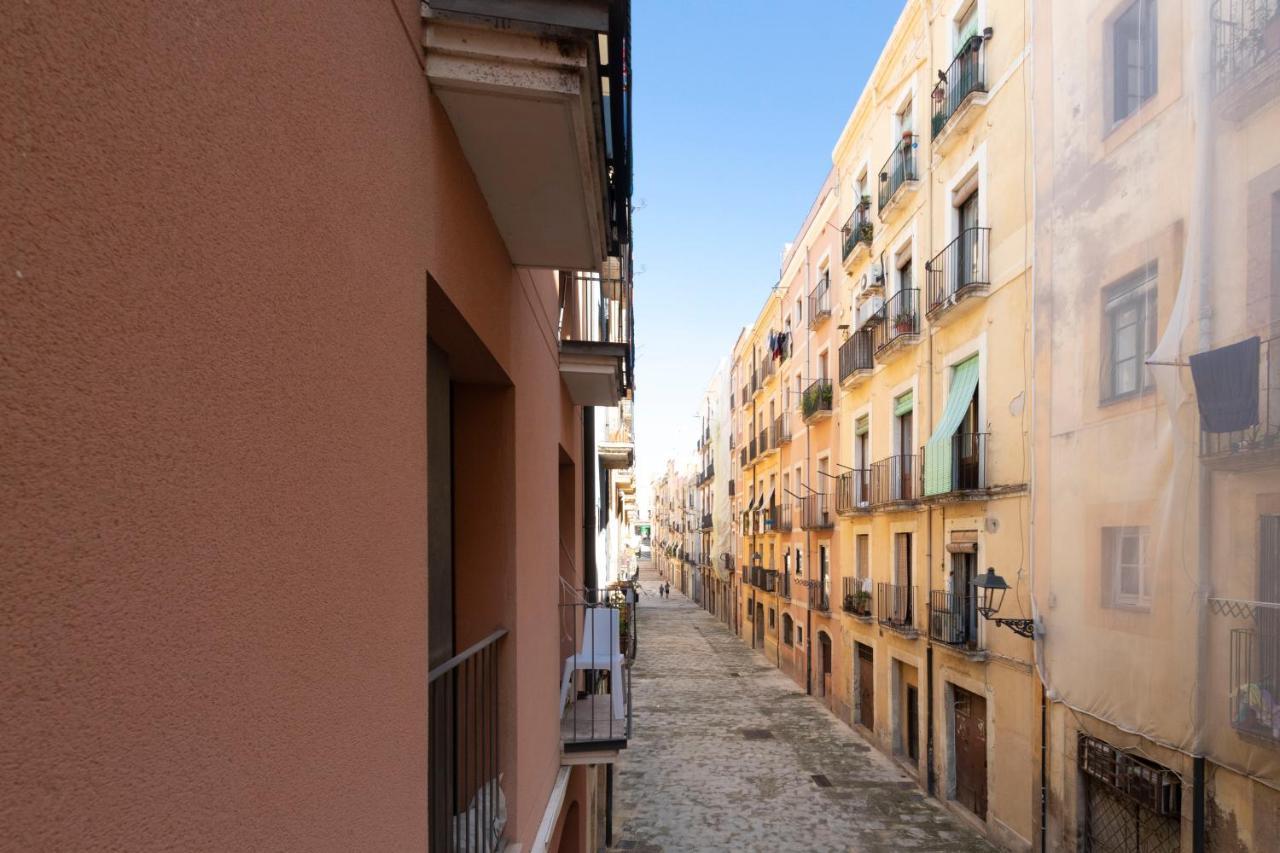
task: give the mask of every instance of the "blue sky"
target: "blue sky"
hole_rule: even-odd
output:
[[[637,0],[633,3],[635,192],[635,229],[637,369],[636,432],[639,482],[645,489],[669,459],[694,451],[699,401],[719,360],[729,353],[742,325],[751,322],[777,277],[783,245],[793,238],[831,166],[831,151],[903,6],[894,0]]]

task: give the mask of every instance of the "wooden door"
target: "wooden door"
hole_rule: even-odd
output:
[[[905,713],[906,721],[905,744],[908,757],[913,761],[919,762],[919,728],[918,705],[918,691],[915,685],[906,685],[906,706]]]
[[[832,643],[827,633],[820,633],[820,663],[822,696],[829,700],[831,696],[832,668]]]
[[[953,686],[954,693],[953,712],[956,791],[955,799],[979,817],[985,820],[987,812],[987,793],[986,718],[985,698]]]
[[[869,646],[859,643],[857,647],[858,684],[859,723],[870,730],[874,730],[874,652]]]

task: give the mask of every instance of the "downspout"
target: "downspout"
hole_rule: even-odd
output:
[[[582,410],[583,424],[582,468],[583,478],[583,586],[587,589],[594,589],[597,585],[597,573],[595,547],[595,513],[596,509],[594,407],[585,405]]]
[[[927,667],[926,684],[926,763],[926,791],[929,796],[935,796],[935,778],[934,685],[933,668],[934,650],[931,632],[926,624],[926,663]],[[926,507],[926,608],[931,607],[932,600],[933,542],[933,507]],[[929,435],[932,436],[934,391],[934,346],[932,330],[930,330],[927,352],[927,372],[928,406],[931,421]],[[934,182],[929,180],[926,202],[929,223],[933,224]],[[929,69],[936,69],[932,39],[927,39]],[[929,243],[929,258],[932,250],[931,228],[927,228],[925,238]],[[944,507],[942,532],[945,536],[945,511]],[[928,273],[926,268],[925,281],[925,293],[928,286]],[[925,610],[931,618],[931,610]],[[928,124],[932,128],[932,117]],[[945,564],[942,568],[945,576]]]
[[[806,601],[806,695],[812,695],[812,652],[813,644],[812,611]],[[813,475],[811,453],[811,430],[806,424],[805,435],[805,474],[809,482],[813,482]],[[805,552],[808,556],[804,577],[807,590],[809,587],[812,561],[811,536],[809,528],[805,526]],[[811,264],[810,247],[805,245],[805,274],[805,295],[802,299],[807,299],[811,282]],[[812,332],[805,335],[805,357],[804,372],[809,372],[809,360],[812,341]],[[809,487],[810,497],[813,493],[813,489]],[[806,322],[812,322],[810,317]]]

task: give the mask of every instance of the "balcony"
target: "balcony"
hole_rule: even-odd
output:
[[[842,607],[843,611],[861,619],[869,619],[872,615],[872,593],[870,589],[870,583],[865,579],[848,577],[843,579],[843,590]]]
[[[828,379],[818,379],[809,385],[803,393],[801,404],[802,416],[806,423],[811,423],[830,417],[832,409],[832,382]]]
[[[989,263],[989,228],[975,227],[962,230],[958,236],[926,264],[927,288],[927,317],[938,324],[953,312],[956,307],[972,296],[986,296],[990,286]]]
[[[974,588],[957,594],[938,589],[930,593],[929,623],[929,633],[932,640],[964,650],[978,650],[978,623],[977,600]]]
[[[876,608],[879,623],[900,633],[915,634],[914,617],[914,603],[915,587],[881,582],[877,584],[876,599]]]
[[[939,459],[933,460],[926,447],[920,450],[923,483],[919,495],[931,498],[985,498],[989,487],[986,468],[987,450],[990,437],[989,433],[966,433],[956,432],[945,447],[938,448]],[[940,472],[931,470],[931,463],[942,467]]]
[[[1200,457],[1203,463],[1212,468],[1226,470],[1246,470],[1262,465],[1280,461],[1280,337],[1261,341],[1259,349],[1258,386],[1258,410],[1257,423],[1253,426],[1239,431],[1215,433],[1201,430]]]
[[[864,196],[854,208],[849,218],[842,229],[842,253],[844,262],[847,266],[864,254],[869,254],[874,235],[874,227],[872,223],[870,211],[870,196]]]
[[[1275,743],[1280,740],[1280,630],[1276,630],[1277,619],[1273,612],[1264,615],[1269,626],[1265,628],[1237,628],[1230,631],[1229,718],[1234,729],[1243,734]]]
[[[778,447],[791,441],[791,437],[790,417],[786,414],[778,416],[774,421],[772,428],[772,438],[774,446]]]
[[[810,293],[808,299],[808,328],[814,329],[831,316],[830,272],[823,274],[816,285]]]
[[[823,613],[830,612],[830,595],[828,590],[821,580],[810,580],[805,583],[807,590],[807,605],[810,610]]]
[[[632,329],[632,294],[630,278],[622,263],[615,260],[605,268],[609,274],[562,272],[559,280],[560,344],[560,373],[574,404],[610,407],[618,405],[633,387],[634,351]]]
[[[881,220],[885,220],[888,214],[900,205],[907,195],[915,191],[919,180],[916,161],[916,153],[918,145],[918,136],[909,133],[904,135],[894,148],[879,175],[879,207]]]
[[[870,329],[862,329],[855,332],[841,344],[838,353],[840,384],[852,383],[852,379],[869,376],[874,369],[873,351],[874,341],[874,332]]]
[[[785,502],[779,504],[775,504],[768,511],[772,530],[779,532],[789,532],[793,529],[792,512],[792,504]]]
[[[776,373],[776,366],[771,354],[761,362],[759,367],[760,387],[762,390],[770,379],[774,377]]]
[[[714,479],[715,473],[714,463],[708,463],[708,464],[705,470],[705,474],[704,478],[707,483]]]
[[[1274,98],[1280,87],[1280,21],[1276,0],[1215,0],[1210,8],[1212,64],[1214,71],[1214,88],[1220,113],[1230,121],[1240,121]]]
[[[509,5],[498,0],[432,0],[422,11],[425,75],[444,110],[514,265],[566,270],[598,270],[608,255],[625,255],[624,244],[630,243],[631,152],[629,11],[625,4],[585,4],[569,0],[545,0],[526,10],[513,27]]]
[[[875,357],[882,361],[895,351],[918,341],[920,336],[919,289],[905,289],[893,294],[884,304],[881,321],[875,326]]]
[[[935,149],[942,153],[965,130],[971,126],[987,99],[984,40],[981,35],[973,35],[961,48],[946,71],[940,75],[940,81],[932,92],[933,106],[931,126]]]
[[[824,493],[813,493],[800,499],[801,511],[801,527],[806,530],[823,529],[831,529],[834,525],[834,514],[831,510],[831,502],[828,495]]]
[[[708,513],[704,513],[701,518],[701,525],[700,529],[703,531],[711,530],[713,526],[712,514]]]
[[[740,450],[739,454],[740,466],[742,468],[746,468],[749,462],[748,447],[744,446]]]
[[[736,484],[735,480],[731,479],[728,482],[728,495],[733,498],[736,494]]]
[[[497,803],[501,757],[498,749],[514,720],[502,720],[501,710],[511,702],[501,695],[505,680],[500,678],[503,639],[508,632],[502,629],[428,672],[428,772],[432,794],[428,804],[428,825],[431,850],[461,850],[461,825],[471,815],[484,827],[495,825],[491,815],[475,816],[469,805],[475,802]],[[496,851],[500,844],[486,832],[476,850]],[[466,737],[482,731],[486,737]]]
[[[884,507],[896,504],[909,504],[919,499],[919,481],[917,456],[910,454],[892,456],[872,464],[870,470],[870,504],[874,507]]]
[[[744,383],[741,396],[742,406],[745,409],[749,407],[751,398],[749,383]]]
[[[758,445],[757,438],[753,436],[750,441],[749,446],[749,459],[753,460],[757,458],[758,454]]]
[[[778,573],[772,569],[766,569],[760,566],[755,566],[750,569],[751,585],[762,591],[770,593],[774,593],[777,588],[777,577]]]
[[[566,753],[613,753],[625,747],[631,732],[631,666],[636,650],[636,629],[634,591],[629,588],[609,589],[574,589],[562,582],[560,613],[559,618],[561,654],[564,661],[560,693],[562,751]]]
[[[856,469],[842,474],[837,478],[836,493],[836,510],[838,515],[851,515],[856,513],[868,511],[870,507],[870,469]]]

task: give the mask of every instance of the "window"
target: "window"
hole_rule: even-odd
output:
[[[1102,589],[1105,607],[1149,607],[1150,596],[1147,557],[1148,553],[1148,528],[1133,526],[1119,527],[1104,527],[1102,531]]]
[[[803,320],[802,304],[803,302],[802,298],[797,298],[795,304],[794,312],[795,318],[795,324],[797,328],[800,328]]]
[[[978,34],[978,4],[975,0],[956,18],[956,53],[962,50],[969,40]]]
[[[1113,21],[1112,30],[1114,99],[1113,108],[1113,122],[1118,123],[1134,113],[1157,92],[1157,70],[1158,59],[1157,36],[1157,0],[1135,0]]]
[[[1152,387],[1153,379],[1144,362],[1156,346],[1157,330],[1157,311],[1156,266],[1152,264],[1105,289],[1103,293],[1103,357],[1100,387],[1102,403],[1143,393]]]
[[[793,620],[790,614],[784,612],[782,623],[782,636],[783,642],[787,645],[793,645]]]
[[[768,625],[770,629],[775,628],[776,624],[776,613],[775,609],[771,607],[768,611]]]
[[[856,577],[860,579],[866,579],[869,575],[869,534],[857,534],[855,541],[855,567]]]
[[[795,554],[795,572],[797,576],[803,575],[803,569],[802,550],[797,546]]]
[[[913,111],[913,103],[911,99],[908,99],[896,116],[896,123],[900,132],[904,134],[914,132]]]
[[[795,643],[797,647],[803,645],[803,628],[797,625],[795,628]]]

